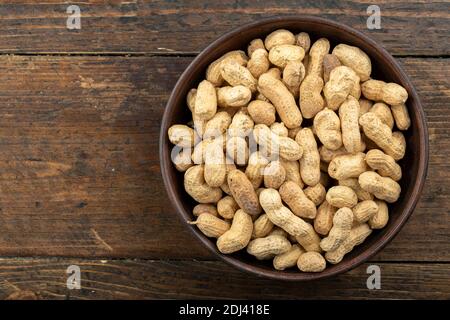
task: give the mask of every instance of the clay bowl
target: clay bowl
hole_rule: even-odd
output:
[[[183,73],[176,84],[168,101],[161,124],[160,143],[160,158],[161,172],[169,198],[185,227],[207,248],[218,257],[236,268],[258,276],[281,280],[302,281],[330,277],[347,271],[358,266],[377,253],[392,240],[404,225],[412,213],[420,196],[426,177],[428,157],[428,140],[425,116],[417,93],[408,77],[395,60],[383,47],[362,33],[342,24],[321,18],[305,16],[291,16],[270,18],[242,26],[227,33],[212,43],[198,55]],[[217,250],[214,239],[207,238],[194,226],[185,223],[193,219],[192,210],[195,204],[183,188],[183,174],[177,171],[170,160],[170,152],[172,148],[167,136],[167,130],[172,124],[187,123],[191,118],[185,102],[185,98],[189,90],[197,85],[204,78],[205,70],[210,63],[228,51],[239,49],[246,51],[247,44],[253,39],[258,38],[264,39],[267,34],[279,28],[287,29],[295,33],[302,31],[308,32],[313,41],[323,36],[330,40],[332,47],[341,42],[359,47],[370,56],[373,66],[372,78],[399,83],[408,91],[409,96],[407,104],[412,123],[411,127],[405,134],[407,145],[406,156],[399,162],[404,174],[401,182],[402,192],[398,202],[390,206],[390,221],[384,229],[375,231],[368,237],[364,243],[345,256],[342,262],[336,265],[329,265],[322,273],[302,273],[295,269],[283,271],[274,271],[271,261],[258,261],[244,252],[224,256]]]

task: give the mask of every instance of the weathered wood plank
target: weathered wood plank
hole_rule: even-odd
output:
[[[241,272],[221,262],[177,261],[136,261],[124,260],[108,261],[69,259],[0,259],[0,299],[36,298],[41,299],[213,299],[400,299],[450,299],[450,264],[379,263],[381,274],[381,290],[368,290],[366,283],[368,275],[366,271],[369,264],[365,264],[345,274],[328,279],[306,283],[290,283],[263,279]],[[69,290],[66,286],[67,277],[66,270],[70,265],[79,265],[81,272],[81,290]]]
[[[345,23],[369,35],[386,47],[391,53],[399,55],[449,55],[448,38],[450,22],[449,3],[440,1],[389,1],[385,0],[369,1],[306,1],[301,2],[293,0],[241,1],[230,2],[214,0],[205,2],[193,1],[133,1],[106,3],[102,1],[93,1],[77,3],[81,9],[81,30],[67,30],[66,25],[68,3],[61,1],[28,1],[17,3],[4,3],[0,5],[0,51],[13,53],[72,52],[170,52],[197,52],[220,35],[235,27],[267,17],[299,14],[304,15],[316,15]],[[367,9],[370,4],[378,5],[381,10],[381,30],[368,30],[366,24],[368,16]]]
[[[208,259],[212,257],[183,227],[166,197],[159,171],[158,146],[159,125],[166,100],[179,75],[192,58],[156,57],[46,57],[0,56],[0,63],[0,179],[0,256],[19,256],[141,257],[170,259],[191,258]],[[375,260],[400,261],[450,261],[448,246],[450,239],[449,209],[450,175],[448,156],[450,152],[448,103],[450,67],[446,59],[407,59],[400,60],[412,78],[422,97],[429,124],[431,149],[428,180],[418,208],[399,235]]]

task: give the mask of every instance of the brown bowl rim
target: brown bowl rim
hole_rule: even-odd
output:
[[[171,94],[166,106],[162,120],[160,132],[159,147],[161,173],[168,196],[183,223],[203,244],[207,248],[217,257],[236,268],[252,274],[276,280],[297,281],[313,280],[327,278],[353,269],[365,262],[381,250],[395,237],[411,215],[420,197],[426,178],[428,166],[428,155],[429,151],[427,123],[421,102],[417,93],[409,78],[394,58],[379,44],[366,35],[344,24],[318,17],[302,15],[291,15],[284,17],[271,17],[252,22],[233,29],[218,38],[210,44],[192,61],[179,78]],[[177,108],[175,104],[175,93],[183,87],[188,75],[197,64],[201,64],[205,57],[218,48],[223,42],[232,38],[249,29],[282,22],[295,22],[302,21],[327,25],[358,37],[390,63],[390,67],[399,75],[401,82],[415,102],[412,106],[421,122],[419,126],[419,142],[422,150],[419,155],[419,159],[417,179],[410,196],[396,224],[382,237],[369,248],[345,263],[338,264],[319,273],[290,273],[274,270],[269,270],[250,264],[232,256],[223,255],[217,249],[211,240],[204,235],[194,226],[187,223],[192,217],[191,213],[184,210],[181,199],[176,196],[176,192],[169,178],[172,164],[170,158],[169,145],[167,135],[172,109]]]

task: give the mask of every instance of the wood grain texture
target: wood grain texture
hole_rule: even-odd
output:
[[[66,53],[70,52],[131,53],[158,53],[197,52],[217,37],[235,27],[267,17],[299,14],[306,15],[317,15],[344,23],[364,32],[382,44],[392,53],[398,55],[448,55],[450,51],[448,44],[450,23],[449,3],[444,1],[390,1],[386,0],[366,1],[306,1],[300,2],[295,0],[239,1],[227,2],[215,0],[205,2],[199,1],[137,1],[115,2],[93,1],[77,3],[81,9],[81,30],[67,30],[66,25],[68,3],[61,1],[34,1],[29,0],[18,3],[0,3],[0,51],[4,53]],[[381,30],[368,30],[366,24],[368,16],[366,9],[371,4],[379,5],[381,12]]]
[[[80,2],[82,30],[67,30],[66,25],[68,3],[64,1],[24,1],[0,4],[0,203],[0,257],[12,257],[0,259],[0,299],[129,299],[194,298],[307,299],[390,298],[450,299],[450,163],[450,118],[448,105],[450,69],[447,59],[449,55],[450,7],[446,1],[276,1],[134,1],[118,2],[92,1]],[[394,55],[406,57],[399,60],[419,91],[428,120],[430,140],[430,168],[423,195],[413,215],[394,241],[368,263],[335,278],[309,283],[286,283],[256,278],[215,260],[183,226],[166,197],[159,170],[158,147],[159,126],[165,103],[177,79],[194,55],[219,36],[237,26],[271,16],[288,16],[295,14],[317,15],[347,24],[365,33],[380,43]],[[66,289],[67,267],[73,264],[80,265],[82,273],[82,290]],[[366,268],[371,263],[381,266],[382,290],[368,290]],[[368,30],[366,9],[372,3],[381,8],[381,30]],[[16,257],[42,256],[35,259]]]
[[[213,257],[188,233],[167,201],[159,170],[158,147],[159,124],[167,98],[179,75],[193,58],[186,57],[116,57],[0,56],[0,148],[0,256],[133,257],[156,259],[209,259]],[[450,261],[448,246],[450,239],[449,209],[450,175],[448,156],[450,152],[448,101],[450,68],[447,59],[428,59],[404,58],[400,61],[418,89],[427,115],[430,134],[430,165],[427,184],[417,210],[397,237],[374,261]]]
[[[329,279],[306,283],[290,283],[263,279],[243,273],[220,262],[174,261],[132,261],[128,260],[110,261],[67,259],[0,259],[0,299],[34,299],[190,299],[366,299],[418,299],[450,299],[450,264],[378,263],[381,271],[381,290],[368,290],[366,284],[368,276],[366,271],[369,264],[365,264],[343,275]],[[81,272],[81,290],[68,290],[66,286],[67,276],[66,271],[68,265],[79,265]]]

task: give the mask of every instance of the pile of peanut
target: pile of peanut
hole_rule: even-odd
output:
[[[405,103],[408,97],[407,91],[400,85],[371,79],[371,61],[366,53],[354,46],[339,44],[331,50],[329,41],[322,37],[312,44],[309,35],[304,32],[295,35],[287,30],[280,29],[273,32],[264,39],[254,39],[248,46],[247,54],[239,50],[229,52],[210,64],[206,72],[206,78],[187,94],[187,105],[192,113],[192,122],[174,125],[168,131],[169,139],[175,146],[172,151],[172,160],[177,170],[184,172],[184,185],[186,192],[199,204],[193,208],[194,224],[208,237],[217,238],[217,249],[224,254],[230,254],[244,249],[258,260],[272,260],[275,269],[280,270],[297,266],[302,272],[322,272],[326,267],[326,262],[337,264],[356,246],[362,243],[374,230],[385,227],[389,219],[387,203],[397,202],[400,194],[401,167],[395,162],[404,157],[406,144],[402,131],[409,128],[410,120]]]

